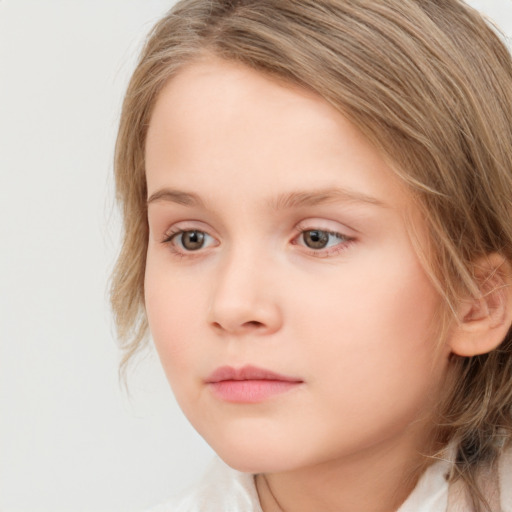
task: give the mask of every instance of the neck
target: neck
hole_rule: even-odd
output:
[[[395,512],[410,494],[427,465],[425,455],[420,455],[414,445],[397,445],[392,441],[374,446],[345,457],[283,473],[271,473],[258,475],[255,480],[263,512],[315,512],[319,510],[326,512]]]

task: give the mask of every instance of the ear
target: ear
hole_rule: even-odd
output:
[[[457,312],[458,322],[453,331],[449,342],[452,352],[460,356],[469,357],[490,352],[499,346],[506,336],[512,324],[512,290],[511,267],[508,261],[498,253],[493,253],[477,260],[474,266],[474,274],[479,286],[479,296],[467,299],[460,304]]]

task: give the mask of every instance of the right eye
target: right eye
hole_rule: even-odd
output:
[[[180,252],[193,252],[213,245],[215,242],[214,238],[202,231],[198,230],[181,230],[173,233],[164,240],[164,243],[168,243],[176,250]]]

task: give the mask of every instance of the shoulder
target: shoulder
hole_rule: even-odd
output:
[[[239,472],[231,468],[216,457],[196,486],[170,501],[149,510],[146,512],[216,512],[223,510],[233,512],[262,512],[255,487],[253,475]]]
[[[512,512],[512,445],[501,456],[499,464],[499,475],[501,498],[501,503],[503,512]]]
[[[406,501],[400,508],[398,512],[451,512],[472,511],[473,509],[468,491],[464,484],[460,480],[448,485],[448,478],[452,465],[453,455],[447,455],[446,459],[441,459],[428,468],[421,478],[416,487]],[[484,472],[481,476],[480,484],[483,492],[490,504],[492,511],[512,512],[512,445],[500,455],[497,474],[494,469],[489,473]]]
[[[496,464],[482,466],[477,474],[477,481],[479,488],[489,507],[489,510],[503,512],[512,512],[512,446],[510,443],[508,447],[503,450]],[[454,507],[448,507],[448,510],[459,511],[474,510],[469,490],[464,483],[459,480],[450,485],[454,492],[452,492],[450,497],[454,499],[448,502]]]
[[[254,483],[253,475],[238,472],[227,466],[220,459],[216,458],[209,467],[197,485],[181,495],[166,503],[151,509],[145,512],[217,512],[221,510],[233,512],[262,512]],[[449,468],[444,461],[430,468],[410,497],[400,508],[400,512],[404,512],[424,510],[432,511],[437,510],[446,510],[448,487],[445,476]],[[499,486],[501,494],[501,512],[512,512],[512,447],[504,452],[500,458],[499,467]]]

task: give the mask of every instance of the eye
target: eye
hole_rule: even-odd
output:
[[[173,233],[163,241],[166,243],[170,243],[176,250],[184,252],[191,252],[203,249],[214,244],[214,238],[202,231],[196,230],[180,230],[180,231]]]
[[[337,233],[321,230],[307,230],[302,232],[299,238],[302,239],[302,244],[309,248],[317,250],[329,248],[337,245],[347,240],[347,237]]]
[[[312,249],[322,249],[326,247],[329,242],[330,234],[324,231],[316,230],[309,230],[302,233],[302,240],[306,246]]]

